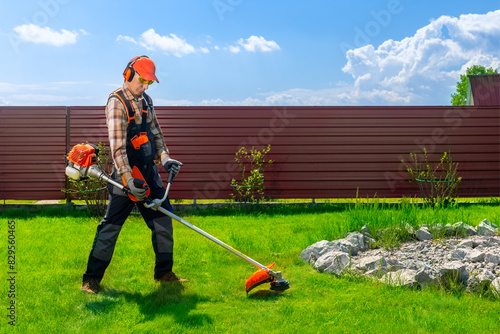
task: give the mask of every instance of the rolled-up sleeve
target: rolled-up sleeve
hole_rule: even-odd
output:
[[[123,175],[127,173],[131,174],[131,168],[127,157],[126,148],[126,144],[128,121],[127,113],[122,103],[116,98],[110,98],[106,107],[106,120],[108,128],[108,133],[110,144],[110,148],[115,167],[119,175]]]

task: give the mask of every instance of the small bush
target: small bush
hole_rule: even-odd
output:
[[[429,162],[428,155],[425,147],[422,154],[411,152],[409,158],[409,162],[402,161],[406,168],[409,176],[409,182],[418,185],[421,192],[422,197],[426,203],[434,206],[438,206],[452,204],[456,202],[458,187],[461,179],[458,175],[458,163],[453,162],[450,152],[444,152],[438,162]]]
[[[265,198],[264,176],[264,172],[273,161],[266,159],[266,154],[271,150],[271,145],[269,145],[261,151],[257,150],[252,146],[249,152],[245,147],[241,147],[235,155],[235,161],[240,166],[241,172],[241,177],[239,181],[232,179],[231,184],[237,194],[231,194],[232,198],[240,202],[257,202],[257,203]]]

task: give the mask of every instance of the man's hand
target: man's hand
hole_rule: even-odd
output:
[[[154,199],[152,202],[151,209],[154,210],[158,210],[158,209],[162,204],[163,202],[159,199]]]
[[[145,199],[147,191],[147,188],[139,188],[134,185],[134,178],[132,177],[130,178],[129,178],[127,182],[127,186],[130,190],[133,196],[138,200],[142,202]]]
[[[171,175],[173,180],[178,173],[179,173],[180,169],[180,168],[183,164],[179,161],[172,159],[169,157],[165,157],[162,161],[162,165],[163,165],[167,173],[168,173]]]

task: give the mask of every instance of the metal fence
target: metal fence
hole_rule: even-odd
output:
[[[408,183],[405,169],[400,159],[407,158],[409,153],[426,147],[431,160],[437,160],[443,151],[449,151],[459,166],[459,174],[462,178],[458,196],[467,197],[500,196],[500,107],[460,107],[424,106],[420,107],[155,107],[156,112],[172,157],[185,163],[172,189],[171,199],[226,199],[233,192],[229,182],[240,176],[233,157],[241,146],[261,148],[271,145],[269,156],[274,162],[266,172],[266,195],[273,198],[332,198],[365,197],[395,197],[419,195],[418,187]],[[108,144],[104,107],[72,107],[0,107],[0,199],[31,200],[64,199],[65,195],[61,190],[65,187],[64,156],[74,144],[85,142]]]

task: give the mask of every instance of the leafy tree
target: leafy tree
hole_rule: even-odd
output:
[[[498,74],[498,70],[491,67],[487,69],[483,66],[479,65],[473,65],[472,67],[468,67],[465,75],[460,75],[460,80],[457,84],[457,92],[451,95],[452,98],[451,103],[455,106],[459,106],[466,105],[467,100],[468,82],[469,82],[468,75],[494,74]]]

